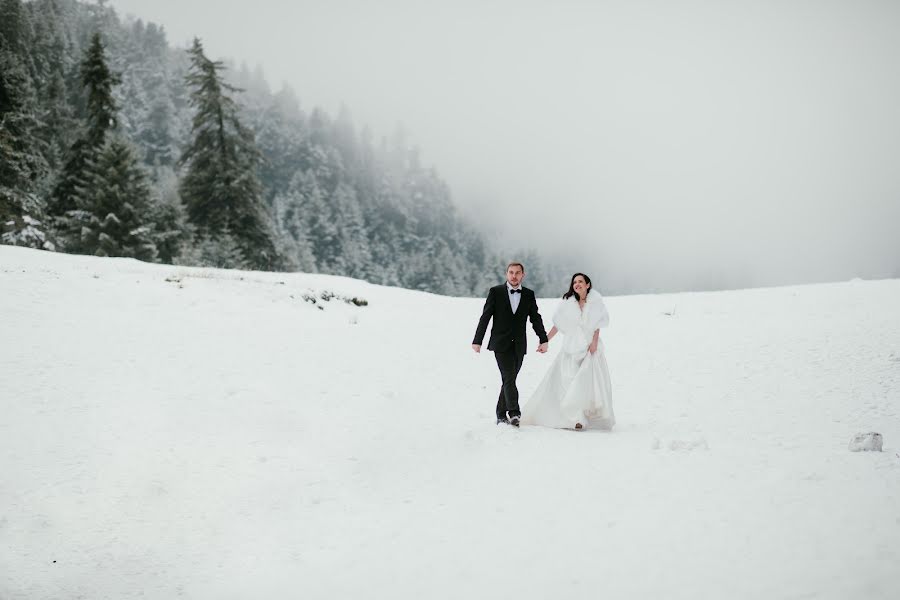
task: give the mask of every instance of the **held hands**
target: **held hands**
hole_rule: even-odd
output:
[[[599,344],[599,329],[596,329],[593,334],[592,341],[589,347],[590,354],[595,354],[598,348]]]
[[[481,347],[481,345],[477,344],[472,344],[472,348],[476,353],[480,353]]]
[[[548,349],[548,342],[545,342],[538,345],[537,352],[540,353],[546,353]]]

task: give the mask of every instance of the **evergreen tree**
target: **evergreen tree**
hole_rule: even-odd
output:
[[[367,276],[371,258],[362,208],[359,202],[354,189],[346,183],[342,183],[337,186],[333,195],[333,220],[340,224],[336,238],[337,257],[334,264],[330,267],[331,272],[337,273],[356,278],[363,278]]]
[[[309,224],[308,216],[303,213],[303,200],[298,191],[292,188],[275,198],[274,203],[277,217],[276,221],[277,229],[282,246],[282,253],[287,259],[286,267],[291,270],[298,270],[304,272],[316,272],[316,267],[313,246],[308,236]]]
[[[238,109],[230,94],[239,91],[223,81],[220,72],[223,68],[222,62],[212,61],[205,56],[200,40],[195,38],[190,54],[192,66],[186,81],[192,89],[191,104],[195,110],[192,129],[192,138],[180,161],[187,169],[181,185],[181,196],[186,204],[189,218],[200,234],[215,241],[228,229],[240,249],[246,265],[254,268],[271,269],[277,267],[271,219],[262,200],[262,191],[257,175],[259,156],[252,133],[243,127],[238,116]]]
[[[311,249],[316,271],[331,272],[339,255],[339,223],[333,219],[327,203],[325,195],[313,170],[309,170],[303,173],[298,173],[291,184],[295,202],[294,209],[301,225],[297,226],[298,234],[295,238],[299,243],[301,239],[307,240]]]
[[[36,194],[40,180],[46,174],[47,166],[34,132],[38,127],[33,112],[35,95],[27,73],[16,55],[0,48],[0,228],[3,243],[52,248],[45,233],[43,222],[43,206]]]
[[[178,195],[178,185],[177,176],[170,167],[160,167],[155,169],[155,173],[152,179],[156,191],[150,209],[150,220],[153,224],[152,238],[159,252],[158,257],[159,262],[173,264],[179,262],[184,263],[183,257],[193,242],[193,229],[188,220],[185,208]]]
[[[77,121],[74,117],[72,108],[66,101],[65,95],[66,91],[63,77],[61,71],[55,71],[50,75],[50,79],[45,86],[40,110],[41,114],[36,134],[40,139],[45,149],[45,155],[47,163],[54,172],[61,168],[68,149],[74,141],[73,133],[77,134]]]
[[[79,196],[76,209],[68,212],[62,219],[67,233],[67,249],[72,252],[102,256],[123,256],[149,261],[156,259],[158,252],[153,237],[152,211],[153,207],[146,174],[138,164],[133,148],[125,141],[117,137],[111,137],[98,156],[96,164],[88,164],[90,193]]]
[[[90,171],[91,166],[98,163],[108,131],[116,126],[116,105],[112,93],[113,88],[119,80],[118,76],[112,73],[107,66],[104,46],[99,33],[95,33],[81,65],[81,82],[87,93],[87,108],[86,123],[82,133],[69,150],[66,161],[53,194],[53,200],[50,207],[52,215],[61,216],[71,210],[80,210],[79,206],[90,205],[92,201],[85,197],[89,193],[93,175]]]
[[[114,87],[121,79],[108,68],[104,46],[99,34],[93,34],[80,70],[83,85],[87,93],[87,113],[82,135],[73,145],[63,171],[63,176],[56,190],[55,210],[59,229],[67,251],[104,256],[122,256],[151,261],[158,258],[157,240],[165,244],[164,260],[172,260],[178,251],[184,230],[177,209],[159,205],[152,196],[146,172],[141,166],[133,146],[118,135],[111,134],[117,125],[117,105],[113,96]]]
[[[56,1],[41,1],[28,4],[34,26],[34,42],[29,50],[36,70],[35,85],[38,103],[35,110],[40,124],[36,132],[44,150],[44,156],[52,172],[40,184],[42,198],[46,198],[71,146],[80,133],[75,115],[75,106],[69,102],[69,91],[66,86],[67,70],[77,70],[77,62],[71,58],[79,53],[68,44],[66,30],[66,21]]]
[[[105,47],[99,33],[95,33],[91,38],[91,42],[81,66],[81,81],[87,92],[87,140],[91,146],[98,148],[104,144],[107,132],[116,127],[117,123],[117,105],[113,96],[113,88],[121,82],[121,77],[117,74],[111,72],[108,66]]]

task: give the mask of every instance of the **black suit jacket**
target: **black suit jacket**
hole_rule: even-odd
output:
[[[476,331],[473,344],[482,345],[488,323],[493,317],[493,323],[487,349],[497,352],[508,352],[513,351],[524,356],[527,350],[526,331],[526,319],[530,318],[533,328],[541,343],[548,342],[547,337],[533,291],[525,287],[521,287],[521,297],[517,311],[513,314],[506,283],[490,288]]]

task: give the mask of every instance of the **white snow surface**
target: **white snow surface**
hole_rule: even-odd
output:
[[[492,354],[469,349],[483,300],[450,298],[324,275],[245,272],[145,264],[133,260],[74,256],[3,246],[0,253],[0,592],[2,600],[74,598],[231,599],[292,598],[748,598],[899,598],[900,582],[900,279],[721,292],[608,297],[611,327],[604,332],[618,424],[613,433],[496,426],[492,417],[500,380]],[[518,386],[525,401],[558,350],[538,356],[533,336]],[[884,452],[852,453],[847,444],[859,430],[883,433]],[[301,299],[310,290],[365,298],[369,307],[318,300],[324,311]],[[539,308],[548,321],[558,300],[544,299]]]

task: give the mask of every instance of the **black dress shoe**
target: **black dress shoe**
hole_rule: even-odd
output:
[[[521,426],[520,425],[520,416],[517,415],[515,416],[510,417],[509,422],[512,426],[517,427]]]
[[[503,424],[508,424],[510,423],[509,419],[508,419],[504,417],[502,418],[498,417],[496,420],[496,424],[498,425],[502,423]]]

